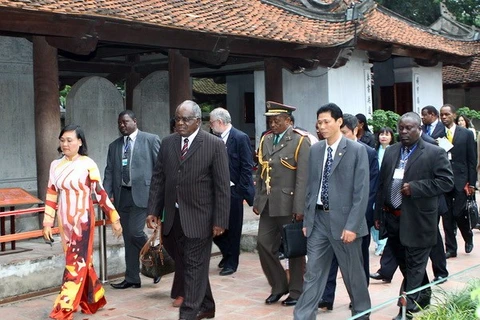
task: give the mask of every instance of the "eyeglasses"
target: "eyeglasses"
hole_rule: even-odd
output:
[[[218,121],[218,119],[217,119],[213,120],[210,120],[209,122],[211,126],[214,122]]]
[[[199,119],[197,117],[193,116],[190,117],[176,117],[174,118],[175,122],[178,122],[189,123],[193,120]]]

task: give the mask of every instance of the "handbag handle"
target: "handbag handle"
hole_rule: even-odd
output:
[[[163,249],[163,245],[161,233],[161,224],[157,224],[152,234],[143,247],[140,252],[140,257],[141,257],[147,253],[150,249],[151,248],[155,248],[155,242],[158,238],[159,244],[157,247],[156,251],[158,251],[162,266],[163,264],[164,266],[164,257],[162,247]]]

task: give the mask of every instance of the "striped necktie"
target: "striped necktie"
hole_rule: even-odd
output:
[[[181,159],[183,160],[185,157],[188,150],[188,142],[189,142],[188,138],[185,138],[184,141],[183,148],[182,146],[181,153]]]

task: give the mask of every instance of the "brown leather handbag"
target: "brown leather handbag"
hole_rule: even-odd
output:
[[[164,275],[171,273],[175,271],[175,264],[173,259],[168,253],[163,246],[162,242],[161,231],[161,226],[156,227],[153,233],[144,246],[140,251],[141,273],[143,275],[150,278],[154,278],[158,277],[160,278]]]

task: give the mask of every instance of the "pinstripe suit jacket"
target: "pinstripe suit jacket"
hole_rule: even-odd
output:
[[[152,176],[148,207],[148,214],[160,216],[164,210],[163,234],[168,235],[173,225],[175,214],[175,202],[178,202],[181,225],[185,235],[190,238],[206,238],[212,236],[213,225],[228,229],[230,205],[230,178],[227,152],[225,145],[221,139],[200,129],[183,160],[181,160],[181,135],[175,133],[163,139],[162,144]]]

